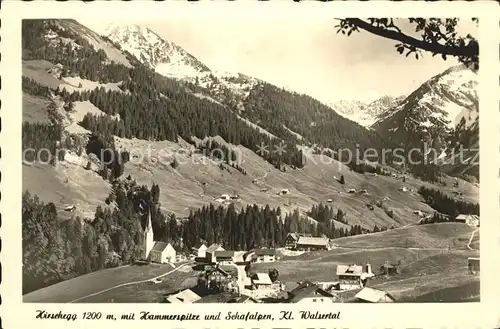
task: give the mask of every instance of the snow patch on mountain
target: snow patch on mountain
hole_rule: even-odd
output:
[[[211,70],[203,63],[179,46],[172,42],[162,39],[158,34],[147,28],[136,25],[112,25],[104,30],[104,35],[120,46],[122,50],[129,52],[141,62],[158,73],[166,77],[188,81],[204,89],[208,95],[217,101],[224,102],[229,100],[237,104],[247,97],[252,89],[258,84],[259,80],[242,74],[216,70]]]
[[[382,115],[390,108],[402,101],[403,97],[398,97],[384,96],[376,100],[368,103],[356,100],[342,100],[337,102],[326,104],[329,106],[341,115],[367,128],[374,124],[381,115]]]
[[[476,74],[463,66],[459,65],[451,68],[425,82],[402,102],[398,105],[380,115],[374,125],[374,127],[398,126],[399,127],[404,126],[407,130],[412,129],[420,129],[425,130],[428,128],[450,130],[456,128],[464,119],[466,128],[473,124],[478,119],[478,97],[476,88],[478,84],[478,78]],[[395,119],[398,115],[399,120]]]
[[[147,28],[136,25],[110,25],[104,31],[104,35],[112,41],[120,45],[121,49],[130,53],[145,65],[154,70],[161,75],[182,78],[193,78],[197,76],[201,73],[209,71],[208,67],[199,61],[185,50],[174,43],[164,40],[154,32]]]

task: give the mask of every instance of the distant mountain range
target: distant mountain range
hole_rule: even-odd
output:
[[[457,126],[462,123],[465,129],[471,127],[478,118],[477,75],[463,66],[455,66],[431,78],[410,94],[398,97],[384,96],[370,103],[353,100],[328,103],[331,108],[341,115],[369,129],[375,130],[384,138],[391,140],[398,144],[414,143],[423,139],[429,140],[447,140]],[[225,73],[210,70],[207,66],[177,45],[163,39],[149,29],[133,25],[118,26],[114,25],[105,30],[105,35],[137,58],[144,64],[165,76],[189,80],[209,90],[211,95],[218,100],[240,103],[262,81],[241,74]]]
[[[415,146],[427,141],[440,152],[450,151],[459,144],[468,146],[477,144],[478,114],[477,75],[463,66],[455,66],[431,78],[410,94],[397,97],[386,96],[369,103],[358,101],[343,101],[326,104],[309,96],[278,87],[256,78],[244,74],[213,70],[175,43],[165,40],[149,29],[135,25],[112,25],[105,29],[103,37],[73,20],[55,20],[48,23],[71,31],[84,38],[97,50],[103,51],[109,59],[131,70],[139,64],[168,79],[176,80],[175,88],[181,88],[187,93],[185,97],[194,97],[204,101],[207,107],[217,106],[221,116],[233,116],[266,138],[284,140],[290,147],[294,144],[311,145],[315,144],[329,149],[352,148],[388,148],[398,146]],[[55,50],[58,35],[62,44],[67,44],[69,39],[66,33],[52,29],[43,29],[45,41],[49,40]],[[177,132],[187,129],[179,123],[171,122]],[[241,143],[241,136],[231,135],[234,143]],[[281,161],[268,159],[276,165]],[[180,107],[177,115],[184,115]],[[71,70],[79,69],[78,65]],[[295,152],[292,146],[289,151]],[[61,55],[66,51],[62,48]]]

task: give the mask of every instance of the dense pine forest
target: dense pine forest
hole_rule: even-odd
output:
[[[99,174],[111,183],[111,191],[105,200],[106,206],[96,208],[93,218],[73,217],[62,221],[54,203],[46,203],[27,191],[22,195],[23,294],[81,275],[102,269],[133,263],[141,258],[145,224],[150,214],[155,240],[170,242],[180,252],[187,253],[200,241],[222,244],[226,250],[246,250],[263,247],[282,248],[287,234],[293,232],[309,233],[314,236],[325,236],[332,239],[387,230],[388,228],[375,226],[371,229],[350,224],[350,214],[333,203],[314,205],[304,217],[298,209],[285,214],[280,207],[249,205],[239,209],[233,204],[222,206],[210,204],[191,211],[187,218],[177,218],[160,210],[159,197],[161,192],[158,185],[140,186],[131,177],[123,178],[124,167],[129,159],[128,151],[117,151],[113,137],[176,142],[181,138],[193,144],[198,151],[222,160],[221,169],[232,166],[246,176],[246,171],[241,167],[236,150],[217,142],[214,137],[219,136],[229,143],[246,147],[282,171],[288,166],[293,170],[303,168],[307,160],[297,144],[318,145],[317,152],[324,148],[358,150],[361,154],[368,148],[380,150],[391,146],[378,135],[339,115],[327,106],[308,96],[290,92],[260,81],[241,105],[236,103],[226,91],[222,91],[223,103],[193,95],[197,93],[216,94],[210,90],[188,82],[167,78],[152,71],[126,52],[131,67],[111,61],[104,50],[96,50],[88,40],[64,25],[65,20],[23,20],[22,32],[23,60],[44,60],[61,65],[60,77],[77,77],[103,83],[118,83],[118,90],[108,90],[102,87],[93,90],[72,92],[62,88],[51,89],[23,76],[22,92],[53,101],[48,104],[48,122],[40,123],[23,122],[22,131],[22,148],[33,152],[25,154],[25,160],[32,161],[39,150],[46,149],[51,153],[41,153],[39,159],[54,164],[58,160],[64,160],[65,150],[96,156],[102,164]],[[459,213],[479,214],[479,205],[456,200],[435,189],[422,187],[419,191],[429,205],[442,214],[455,217]],[[71,134],[64,130],[65,111],[70,114],[79,101],[88,101],[108,115],[87,114],[79,124],[91,133],[87,134]],[[352,162],[347,165],[354,171],[390,175],[383,168],[362,162]],[[430,180],[439,179],[439,174],[434,167],[422,167],[420,177]],[[379,202],[376,206],[383,209],[389,217],[394,217],[394,211]],[[247,119],[270,132],[265,133],[241,119]],[[63,102],[63,112],[56,108],[54,97]],[[444,215],[436,214],[432,220],[444,221]],[[340,160],[335,152],[327,151],[327,155]],[[260,145],[266,145],[269,152],[260,152]],[[55,32],[62,38],[45,38]],[[346,185],[345,177],[340,175],[339,184]],[[172,167],[180,165],[174,160]],[[283,152],[271,152],[277,148]]]
[[[228,250],[246,250],[259,247],[283,247],[286,235],[292,232],[310,233],[314,236],[324,235],[331,238],[337,238],[375,232],[386,228],[370,230],[354,225],[350,229],[336,228],[332,219],[333,209],[321,205],[313,207],[309,213],[314,215],[318,221],[317,225],[301,215],[298,210],[288,214],[282,214],[280,207],[272,209],[268,206],[249,205],[238,211],[232,203],[228,207],[209,205],[191,212],[187,219],[178,220],[173,214],[167,215],[160,211],[158,202],[160,193],[159,186],[154,184],[149,190],[146,186],[139,186],[132,180],[114,181],[111,192],[105,202],[112,207],[97,207],[93,220],[83,220],[77,217],[62,221],[57,217],[57,210],[54,204],[41,202],[38,197],[27,192],[23,193],[22,214],[23,258],[23,294],[70,278],[98,270],[130,263],[140,259],[145,225],[150,211],[154,236],[155,240],[171,242],[179,252],[189,253],[190,249],[201,240],[211,243],[220,243]],[[338,208],[336,219],[347,224],[344,212]],[[141,203],[147,204],[145,208],[140,207]]]
[[[179,136],[187,140],[194,136],[202,139],[209,136],[220,136],[232,144],[244,146],[258,152],[258,145],[269,145],[270,150],[281,143],[286,144],[286,151],[280,154],[272,152],[259,154],[278,168],[284,163],[299,168],[304,165],[304,158],[301,151],[296,148],[294,143],[286,143],[282,140],[276,140],[250,126],[236,115],[232,109],[212,101],[197,97],[193,94],[189,83],[163,77],[135,61],[133,69],[107,60],[103,50],[97,51],[84,39],[67,29],[62,29],[58,23],[49,21],[36,21],[24,20],[23,25],[23,59],[44,59],[54,63],[61,63],[65,69],[61,76],[75,76],[99,82],[123,82],[121,89],[128,92],[114,91],[106,91],[103,87],[91,91],[70,93],[65,90],[54,90],[55,94],[67,102],[83,101],[87,100],[110,116],[120,115],[119,121],[100,116],[92,120],[88,118],[82,123],[84,127],[92,131],[98,130],[104,134],[115,134],[120,137],[156,140],[168,140],[176,142]],[[62,36],[74,39],[80,47],[75,47],[70,44],[48,42],[43,36],[50,30],[55,31]]]
[[[423,186],[419,189],[418,193],[423,196],[429,206],[441,213],[452,217],[453,218],[457,217],[460,214],[468,214],[479,215],[479,204],[462,201],[452,197],[441,191],[433,188],[428,188]]]

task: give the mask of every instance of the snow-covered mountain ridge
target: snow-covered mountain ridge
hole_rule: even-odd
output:
[[[459,65],[450,68],[426,81],[397,105],[381,113],[372,127],[383,135],[398,138],[404,143],[412,143],[430,139],[447,137],[460,125],[462,129],[470,127],[478,120],[479,111],[477,90],[478,80],[477,74],[463,66]]]

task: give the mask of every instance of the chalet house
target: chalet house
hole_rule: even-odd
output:
[[[168,296],[165,300],[169,303],[185,303],[183,304],[193,303],[202,298],[190,289],[186,289],[176,294]]]
[[[248,253],[251,257],[251,262],[256,263],[276,262],[276,250],[274,249],[254,249],[256,250],[252,250]]]
[[[393,275],[400,274],[400,269],[398,264],[392,264],[386,263],[380,267],[380,271],[382,275],[386,275],[388,276]]]
[[[287,237],[285,239],[285,247],[290,249],[294,249],[296,247],[296,243],[297,243],[300,237],[312,237],[312,235],[310,234],[300,233],[294,232],[296,233],[288,233]]]
[[[177,252],[169,242],[156,241],[153,247],[149,253],[149,259],[151,262],[162,263],[171,263],[176,262],[177,258],[176,257]]]
[[[222,251],[224,250],[220,244],[215,244],[215,243],[211,245],[205,250],[205,257],[207,262],[210,263],[215,263],[215,254],[214,256],[215,251]]]
[[[288,301],[291,303],[332,303],[338,300],[338,297],[322,289],[318,286],[308,281],[305,281],[297,286],[297,287],[288,293]]]
[[[460,215],[456,217],[456,221],[462,223],[464,223],[470,226],[479,226],[479,216],[477,215],[473,215],[467,214],[469,215],[461,214]]]
[[[217,267],[205,272],[205,276],[207,287],[212,288],[227,287],[228,285],[231,281],[233,277],[232,274],[219,267]]]
[[[361,288],[365,286],[367,279],[374,276],[371,270],[371,267],[368,263],[365,268],[365,270],[362,265],[349,264],[351,265],[337,265],[337,273],[339,284],[339,290],[349,290]]]
[[[301,236],[298,240],[295,247],[298,250],[308,251],[315,250],[327,250],[329,245],[329,238],[315,237],[305,237]]]
[[[195,257],[205,258],[206,254],[205,253],[207,249],[207,247],[204,242],[200,242],[191,248],[191,249]]]
[[[257,289],[263,289],[270,288],[272,284],[272,282],[268,274],[266,273],[256,273],[251,277],[252,281],[252,285]]]
[[[355,302],[364,303],[391,303],[395,302],[395,298],[390,294],[388,292],[376,289],[365,287],[355,295]]]
[[[469,257],[468,260],[468,269],[471,274],[475,274],[479,272],[480,272],[480,259],[476,257]]]
[[[295,246],[299,238],[300,237],[298,233],[288,233],[287,237],[285,239],[285,246],[290,249],[295,248]]]
[[[233,251],[220,250],[216,250],[213,254],[212,261],[218,264],[223,265],[233,264],[234,263],[233,258],[235,256],[235,252]]]

